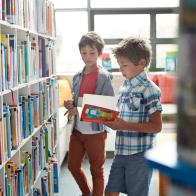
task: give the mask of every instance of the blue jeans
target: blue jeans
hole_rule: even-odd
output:
[[[148,168],[148,167],[144,158],[144,152],[143,152],[131,155],[116,155],[114,158],[111,168],[108,182],[105,191],[108,192],[113,192],[124,193],[128,195],[129,196],[146,196],[148,195],[150,182],[152,175],[152,169]]]

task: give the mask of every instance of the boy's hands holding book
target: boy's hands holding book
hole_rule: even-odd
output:
[[[109,127],[114,130],[126,130],[127,128],[127,122],[123,120],[122,119],[117,117],[114,121],[112,121],[104,122],[103,124]]]

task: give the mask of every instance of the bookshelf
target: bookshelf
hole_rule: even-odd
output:
[[[2,0],[0,3],[0,44],[1,49],[0,60],[0,195],[10,196],[11,195],[17,195],[21,196],[26,195],[34,196],[39,195],[52,195],[58,191],[58,87],[55,66],[55,25],[54,6],[50,0]]]
[[[177,145],[176,142],[171,142],[150,150],[146,153],[147,162],[150,167],[158,170],[172,181],[174,182],[178,182],[178,185],[189,188],[189,193],[190,193],[194,194],[196,190],[196,183],[195,178],[196,174],[196,170],[195,166],[192,166],[188,164],[184,161],[178,157],[177,149]],[[171,188],[168,188],[168,194],[166,195],[173,195],[169,193],[169,189],[170,189],[174,187],[169,187]]]
[[[156,148],[149,151],[146,155],[147,162],[150,167],[157,169],[162,173],[166,175],[168,179],[167,192],[167,196],[180,195],[187,195],[192,196],[196,195],[196,179],[195,181],[196,173],[196,130],[195,132],[196,124],[196,101],[195,103],[196,97],[195,91],[196,87],[196,79],[195,81],[196,72],[195,67],[196,57],[193,53],[196,47],[196,26],[194,21],[196,17],[196,1],[186,0],[180,0],[179,35],[179,42],[178,63],[177,74],[178,78],[177,83],[177,116],[176,120],[177,124],[176,128],[177,132],[177,141],[173,144],[169,144],[160,148]]]

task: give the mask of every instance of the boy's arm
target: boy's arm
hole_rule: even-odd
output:
[[[162,123],[161,112],[159,111],[157,111],[153,113],[149,116],[149,122],[144,123],[140,123],[128,122],[123,120],[119,118],[118,117],[115,121],[109,122],[105,122],[104,124],[114,130],[120,131],[125,130],[132,131],[136,131],[150,133],[160,132],[162,128]]]

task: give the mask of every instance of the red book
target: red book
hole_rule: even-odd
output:
[[[93,105],[85,104],[83,108],[81,116],[81,120],[89,122],[96,122],[101,123],[99,122],[114,121],[118,116],[119,112],[117,112],[117,111],[106,108]]]

